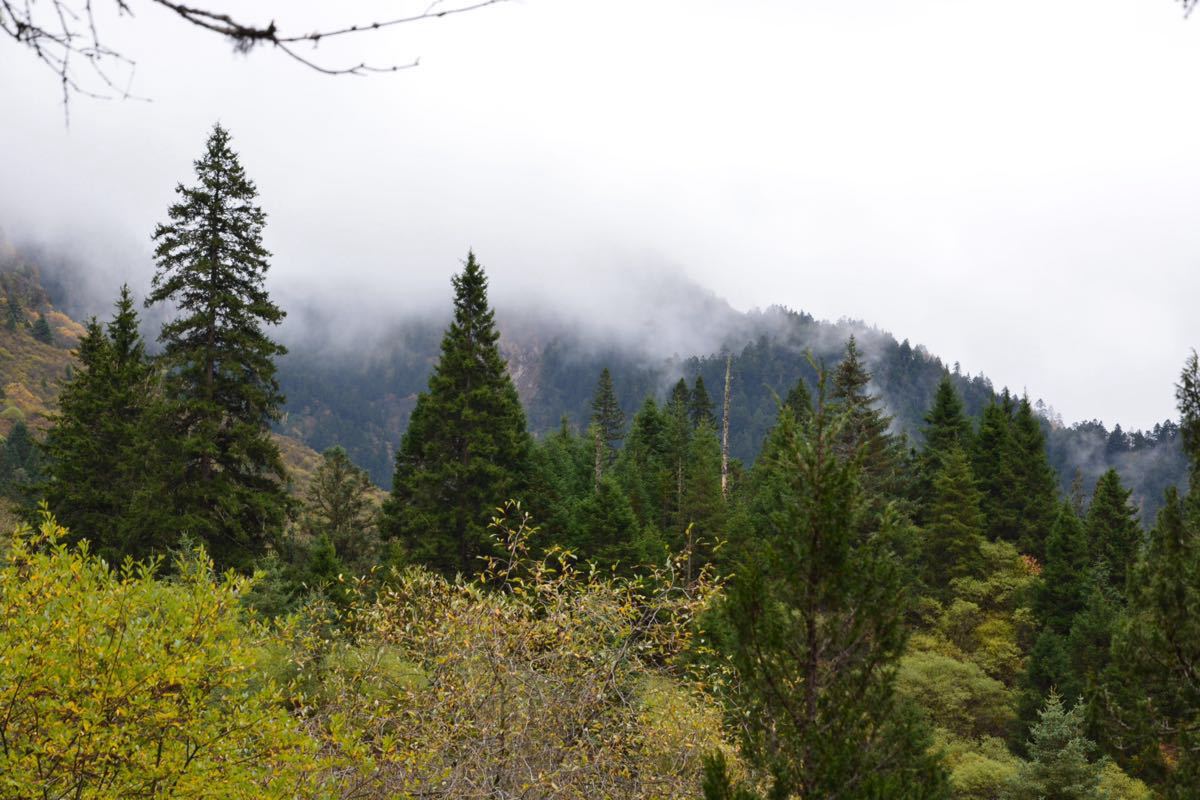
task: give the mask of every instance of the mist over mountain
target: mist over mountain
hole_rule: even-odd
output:
[[[621,268],[598,274],[591,287],[570,287],[556,299],[552,286],[515,291],[492,276],[502,348],[534,434],[543,435],[566,423],[576,431],[587,427],[596,378],[606,366],[628,419],[648,396],[663,402],[676,380],[702,377],[714,402],[720,403],[726,355],[732,355],[730,452],[734,458],[751,464],[775,418],[778,402],[801,378],[814,390],[815,374],[807,358],[835,365],[851,335],[855,337],[873,375],[873,389],[897,430],[919,445],[924,417],[942,374],[950,372],[970,415],[977,418],[1000,390],[983,374],[968,374],[919,345],[858,320],[826,321],[780,306],[741,312],[677,270]],[[278,289],[288,316],[278,333],[290,352],[279,363],[279,378],[288,400],[280,430],[319,451],[340,444],[383,487],[390,485],[394,457],[418,394],[425,389],[449,317],[448,302],[438,297],[412,297],[388,313],[385,292],[348,284],[336,293],[310,293],[295,285]],[[1049,457],[1066,492],[1078,473],[1085,494],[1108,467],[1117,468],[1149,523],[1167,485],[1183,485],[1186,469],[1176,425],[1167,419],[1147,431],[1129,431],[1094,420],[1067,425],[1042,398],[1033,398],[1046,432]],[[93,251],[5,243],[6,258],[38,266],[41,282],[57,308],[76,320],[107,315],[120,282],[129,282],[137,295],[145,291],[150,270],[113,247]],[[150,309],[143,323],[152,341],[162,309]]]

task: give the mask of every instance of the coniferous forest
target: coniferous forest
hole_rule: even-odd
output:
[[[277,431],[287,431],[278,328],[286,314],[265,289],[273,258],[262,242],[268,218],[228,131],[217,125],[153,234],[156,270],[149,287],[114,287],[111,315],[71,332],[74,355],[44,427],[11,417],[0,465],[5,502],[17,522],[0,551],[0,797],[575,798],[953,798],[1023,800],[1196,798],[1200,779],[1200,499],[1200,465],[1200,361],[1185,355],[1175,393],[1179,417],[1149,434],[1061,427],[1027,398],[940,367],[923,408],[883,406],[877,387],[924,381],[934,361],[903,343],[891,357],[870,359],[852,332],[829,357],[766,341],[681,363],[664,393],[656,377],[616,362],[580,375],[580,363],[546,361],[568,391],[541,404],[532,423],[504,358],[483,253],[465,253],[437,357],[390,460],[390,487],[354,461],[354,441],[333,441],[303,474],[289,467]],[[1101,437],[1115,460],[1158,445],[1175,447],[1186,477],[1167,468],[1132,489],[1117,470],[1064,475],[1066,435]],[[19,274],[5,276],[7,335],[44,357],[69,329]],[[162,327],[146,336],[148,308]],[[803,328],[812,318],[779,311]]]

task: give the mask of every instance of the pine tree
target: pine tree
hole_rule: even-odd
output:
[[[1058,499],[1058,485],[1055,473],[1046,454],[1045,439],[1040,422],[1035,415],[1027,397],[1023,397],[1018,405],[1013,424],[1013,443],[1016,449],[1014,456],[1016,483],[1012,497],[1019,522],[1018,545],[1021,551],[1041,558],[1044,552],[1046,538],[1055,522]]]
[[[967,456],[958,446],[951,446],[939,457],[939,468],[932,481],[932,497],[927,510],[928,522],[925,529],[925,553],[926,579],[931,588],[944,597],[949,597],[950,582],[957,578],[978,576],[984,566],[982,553],[984,520],[981,509],[982,496],[976,487]]]
[[[1076,703],[1082,694],[1083,684],[1080,676],[1074,671],[1068,639],[1077,617],[1086,607],[1092,586],[1091,562],[1085,529],[1068,501],[1059,505],[1059,512],[1046,544],[1045,562],[1034,603],[1041,631],[1027,662],[1017,716],[1025,728],[1032,725],[1043,697],[1054,688],[1072,703]]]
[[[1089,759],[1096,745],[1084,736],[1082,714],[1079,705],[1067,711],[1059,694],[1051,691],[1040,713],[1037,724],[1033,727],[1028,745],[1030,761],[1024,764],[1008,788],[1006,796],[1012,800],[1093,800],[1097,798],[1101,775],[1101,765]]]
[[[692,435],[692,427],[689,415],[690,392],[685,380],[680,379],[674,387],[671,397],[664,410],[666,457],[669,465],[673,490],[670,507],[670,524],[673,532],[681,535],[687,523],[683,518],[684,495],[686,479],[686,469]]]
[[[702,566],[713,559],[715,545],[719,537],[723,536],[727,509],[720,490],[720,443],[711,420],[703,420],[692,435],[685,467],[685,483],[680,516],[687,538],[683,544],[688,554],[686,578],[690,581]]]
[[[928,735],[893,695],[893,667],[904,649],[906,596],[899,562],[882,544],[887,536],[859,536],[863,508],[856,452],[845,452],[845,427],[853,422],[853,410],[825,403],[824,376],[813,415],[801,424],[789,408],[782,409],[770,442],[756,467],[755,530],[741,555],[720,614],[723,648],[736,670],[736,700],[745,729],[745,756],[750,765],[770,782],[769,797],[853,797],[948,798],[948,788],[937,758],[928,753]],[[718,761],[711,761],[705,787],[707,798],[750,797],[749,788],[734,789]]]
[[[798,421],[802,421],[812,414],[812,402],[811,395],[803,378],[800,378],[790,391],[784,401],[784,405],[792,411]]]
[[[647,397],[633,419],[617,464],[620,482],[641,525],[662,531],[670,526],[669,513],[675,487],[674,475],[670,468],[668,457],[669,436],[667,415],[658,406],[653,397]]]
[[[340,562],[359,568],[367,566],[377,542],[377,509],[370,495],[374,488],[366,471],[356,466],[342,447],[332,447],[322,453],[322,461],[306,491],[303,513],[303,528],[311,536],[328,540]]]
[[[708,393],[702,375],[698,374],[693,385],[690,395],[689,413],[693,427],[699,427],[702,423],[706,422],[715,427],[716,422],[714,414],[715,406]]]
[[[1127,611],[1117,620],[1112,649],[1113,664],[1105,681],[1108,694],[1106,731],[1110,743],[1139,776],[1157,783],[1165,798],[1192,798],[1200,781],[1200,687],[1196,666],[1200,659],[1200,555],[1200,518],[1195,503],[1195,490],[1186,501],[1170,487],[1145,550],[1131,577]]]
[[[38,489],[42,482],[42,460],[39,447],[23,420],[17,420],[4,440],[0,453],[0,495],[8,499],[22,512],[31,512],[38,498]]]
[[[43,313],[39,313],[37,318],[32,328],[32,335],[34,339],[45,344],[52,345],[54,341],[54,336],[47,319]]]
[[[268,425],[279,417],[283,400],[275,374],[275,359],[287,351],[268,337],[263,326],[280,324],[285,315],[270,299],[264,286],[269,254],[261,242],[266,215],[257,204],[257,188],[246,176],[225,129],[216,124],[208,140],[205,154],[195,164],[197,184],[177,187],[178,201],[168,209],[169,222],[158,226],[154,233],[157,268],[146,304],[170,302],[180,315],[164,324],[159,337],[166,374],[163,439],[170,439],[176,448],[163,476],[163,498],[173,502],[172,517],[178,530],[203,540],[217,565],[246,569],[282,529],[289,508],[285,470],[277,446],[271,438]]]
[[[871,377],[860,357],[855,338],[851,336],[847,343],[845,356],[834,372],[832,383],[832,396],[837,406],[845,413],[846,421],[841,431],[838,452],[842,457],[854,452],[862,463],[862,487],[872,502],[873,510],[878,513],[887,500],[897,495],[899,487],[900,454],[894,439],[888,432],[892,420],[877,407],[878,398],[868,392]]]
[[[1086,520],[1086,525],[1090,552],[1112,587],[1120,592],[1124,591],[1127,572],[1135,563],[1142,538],[1141,526],[1137,523],[1136,512],[1129,502],[1131,491],[1124,488],[1116,471],[1110,468],[1097,482]]]
[[[521,499],[529,481],[532,443],[517,393],[498,348],[499,333],[487,297],[487,278],[473,253],[469,253],[462,272],[454,277],[454,317],[443,338],[440,358],[429,380],[429,390],[419,396],[398,452],[391,494],[384,508],[383,534],[398,539],[410,558],[452,577],[456,573],[471,574],[479,565],[479,557],[493,550],[488,526],[498,507],[509,499]]]
[[[1069,633],[1075,615],[1083,609],[1089,593],[1091,560],[1085,529],[1068,502],[1062,503],[1046,545],[1046,554],[1041,583],[1035,602],[1035,609],[1043,626],[1061,635]]]
[[[1007,402],[993,402],[984,409],[973,453],[973,470],[984,497],[983,508],[987,526],[987,535],[990,540],[1002,540],[1017,544],[1020,528],[1019,510],[1014,495],[1017,479],[1014,455],[1016,448],[1013,442],[1012,417]]]
[[[616,397],[610,371],[606,366],[599,377],[592,403],[592,423],[598,426],[601,440],[606,450],[606,466],[611,465],[616,457],[618,443],[624,438],[625,416]]]
[[[972,429],[970,420],[966,416],[963,403],[948,374],[944,374],[938,385],[933,402],[925,417],[926,426],[924,430],[925,444],[925,451],[934,455],[956,448],[969,453],[972,443]]]
[[[25,317],[22,311],[19,299],[13,289],[10,287],[6,294],[5,327],[10,331],[16,331],[19,325],[25,321]]]
[[[88,325],[76,352],[79,368],[60,393],[58,412],[46,437],[47,475],[43,493],[50,508],[75,537],[88,537],[96,552],[117,564],[127,555],[141,560],[155,554],[164,555],[175,543],[158,530],[156,539],[139,530],[134,509],[138,498],[149,490],[145,474],[148,409],[156,396],[155,371],[148,358],[138,328],[138,318],[129,288],[122,286],[113,317],[105,329],[93,319]]]

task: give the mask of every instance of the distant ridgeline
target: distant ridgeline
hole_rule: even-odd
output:
[[[587,427],[597,379],[604,366],[610,369],[618,399],[628,420],[649,395],[663,402],[675,381],[701,376],[718,410],[724,385],[725,352],[732,353],[730,448],[733,458],[752,463],[777,415],[777,403],[802,376],[811,388],[816,376],[805,353],[832,366],[841,358],[847,338],[854,334],[873,374],[874,390],[899,429],[919,444],[923,420],[941,376],[949,369],[969,415],[977,419],[996,393],[987,377],[963,375],[920,347],[857,321],[823,322],[803,313],[776,307],[740,315],[721,352],[688,356],[654,357],[635,347],[592,342],[553,321],[537,322],[523,315],[520,330],[511,330],[500,311],[501,345],[523,401],[531,430],[541,435],[559,428],[564,416],[576,431]],[[435,361],[445,320],[401,323],[377,344],[354,356],[334,355],[294,342],[278,373],[288,400],[283,430],[319,450],[340,443],[384,488],[391,482],[393,459],[409,415]],[[1116,468],[1142,510],[1143,523],[1152,522],[1166,486],[1183,484],[1187,470],[1175,422],[1163,422],[1148,432],[1126,433],[1118,426],[1111,432],[1096,420],[1068,427],[1043,417],[1049,457],[1067,493],[1078,474],[1085,497],[1090,495],[1097,478],[1110,467]]]
[[[720,304],[718,327],[726,331],[720,351],[667,357],[649,355],[644,347],[596,340],[559,321],[521,313],[518,325],[508,324],[500,309],[501,345],[526,410],[530,429],[539,435],[558,429],[564,416],[577,431],[586,427],[599,371],[609,367],[618,399],[629,420],[648,395],[664,402],[675,380],[702,378],[718,410],[724,383],[725,352],[732,353],[730,454],[748,465],[754,460],[777,413],[777,403],[802,376],[811,388],[815,374],[805,352],[833,366],[841,357],[848,337],[854,334],[872,372],[874,389],[898,429],[919,444],[923,420],[941,376],[949,369],[969,415],[977,419],[996,392],[987,377],[963,375],[922,348],[858,321],[820,322],[808,314],[777,307],[742,314]],[[391,483],[394,457],[418,393],[425,390],[447,320],[439,316],[404,320],[353,353],[329,350],[320,334],[288,342],[291,352],[280,361],[278,376],[287,397],[286,414],[278,429],[319,452],[338,443],[384,488]],[[70,349],[83,328],[63,312],[108,314],[110,298],[92,310],[78,288],[84,285],[83,265],[57,261],[43,252],[30,257],[0,241],[0,344],[0,387],[9,395],[0,402],[0,434],[6,433],[18,416],[39,430],[71,365]],[[1142,510],[1143,524],[1151,523],[1167,485],[1183,485],[1187,470],[1175,421],[1166,421],[1145,432],[1108,429],[1098,420],[1065,426],[1043,417],[1049,459],[1068,493],[1078,472],[1084,496],[1090,496],[1096,480],[1108,467],[1116,468]],[[680,303],[699,307],[686,285],[679,290]],[[48,324],[50,344],[35,337],[36,326],[44,340]],[[715,313],[711,301],[702,312]]]

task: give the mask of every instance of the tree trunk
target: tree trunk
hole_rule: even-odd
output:
[[[724,390],[722,429],[721,474],[721,490],[723,499],[728,499],[728,471],[729,449],[729,426],[730,404],[731,369],[732,356],[727,354]]]

